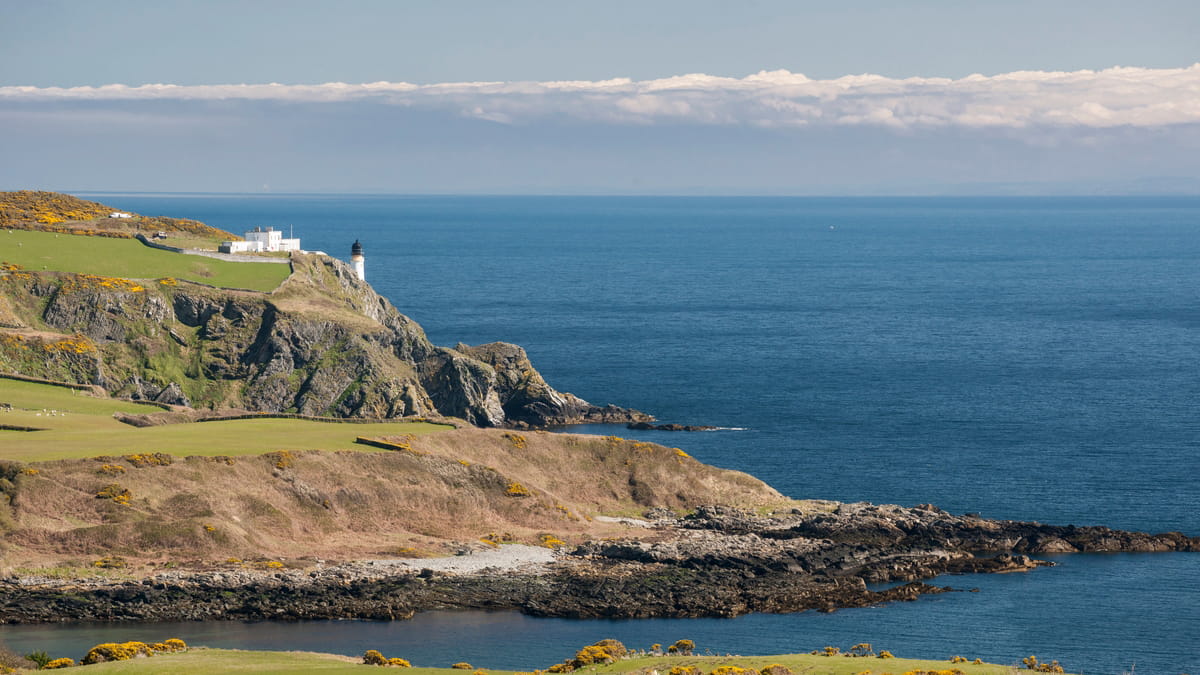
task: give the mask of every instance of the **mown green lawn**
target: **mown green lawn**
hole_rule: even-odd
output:
[[[361,660],[335,655],[304,652],[281,652],[199,649],[192,649],[187,652],[174,654],[158,654],[153,657],[85,666],[80,670],[71,669],[65,672],[76,672],[92,675],[116,674],[205,675],[216,673],[253,673],[257,675],[288,675],[292,673],[355,673],[359,675],[376,671],[409,675],[463,675],[466,671],[446,669],[412,668],[407,669],[370,667],[362,664]],[[488,671],[497,675],[506,674],[511,671]]]
[[[163,452],[178,456],[249,455],[279,450],[336,450],[385,451],[354,443],[356,436],[419,435],[450,429],[444,425],[404,421],[363,424],[345,424],[285,419],[252,419],[180,424],[140,428],[130,426],[112,418],[113,412],[142,413],[160,412],[158,408],[119,400],[95,398],[70,389],[0,378],[0,403],[12,404],[13,410],[0,410],[0,424],[45,429],[33,432],[0,430],[0,459],[30,462],[149,452]]]
[[[290,273],[289,265],[264,263],[238,263],[192,255],[180,254],[147,247],[136,240],[61,234],[34,231],[0,230],[0,262],[14,263],[32,271],[46,270],[135,279],[155,279],[170,277],[200,282],[221,287],[268,291],[275,289]]]
[[[198,675],[212,673],[260,673],[266,675],[297,673],[356,673],[375,672],[376,668],[362,665],[359,659],[319,653],[222,650],[200,648],[177,654],[162,654],[147,658],[88,666],[78,672],[97,675],[112,674],[146,675],[159,674]],[[794,654],[788,655],[735,657],[649,657],[618,661],[610,665],[585,668],[577,672],[584,674],[611,674],[647,672],[655,670],[664,675],[675,665],[696,666],[706,675],[721,666],[730,665],[760,669],[771,664],[782,664],[798,675],[844,675],[893,673],[897,675],[911,671],[948,671],[956,668],[968,675],[1012,675],[1011,667],[992,664],[951,664],[948,660],[936,661],[897,658],[893,659],[829,657]],[[473,671],[414,667],[405,669],[390,668],[379,672],[394,672],[406,675],[459,675]],[[485,664],[473,664],[491,675],[510,675],[512,671],[489,670]]]

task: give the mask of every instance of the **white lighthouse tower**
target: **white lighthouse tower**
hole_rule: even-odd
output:
[[[357,239],[352,246],[351,255],[350,259],[355,273],[359,280],[365,280],[365,262],[362,245]]]

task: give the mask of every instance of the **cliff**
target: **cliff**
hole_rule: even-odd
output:
[[[521,347],[503,343],[453,349],[432,345],[418,325],[354,275],[348,265],[323,255],[296,255],[291,276],[271,294],[215,288],[168,279],[137,281],[66,273],[0,269],[0,371],[101,386],[112,395],[179,405],[348,417],[390,417],[433,414],[457,417],[479,426],[540,426],[590,421],[625,421],[649,418],[635,411],[595,406],[572,395],[555,391],[533,368]]]

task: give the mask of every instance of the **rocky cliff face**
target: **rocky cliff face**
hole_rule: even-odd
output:
[[[599,420],[628,421],[648,418],[632,410],[594,406],[574,396],[557,392],[535,371],[521,347],[502,343],[452,349],[431,345],[420,326],[402,314],[341,262],[322,255],[295,257],[293,275],[271,295],[229,290],[166,280],[139,282],[88,276],[12,270],[0,273],[0,293],[7,301],[8,328],[0,328],[0,370],[99,385],[112,394],[173,404],[354,417],[388,417],[435,414],[458,417],[478,426],[537,426]]]

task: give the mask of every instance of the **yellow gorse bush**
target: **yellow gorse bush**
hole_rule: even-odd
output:
[[[126,455],[121,457],[137,468],[141,468],[149,466],[164,466],[171,465],[174,460],[173,456],[165,453],[158,452],[154,453],[141,453]]]
[[[128,660],[140,656],[152,656],[154,653],[150,646],[143,642],[132,641],[123,643],[105,643],[94,646],[81,661],[81,665],[87,665],[112,661]]]
[[[405,667],[403,668],[411,667],[411,663],[404,659],[396,657],[388,658],[384,656],[380,651],[371,649],[365,652],[363,656],[363,664],[368,665],[384,666]]]
[[[507,487],[506,492],[507,495],[515,497],[526,497],[532,495],[531,491],[518,482],[510,482]]]
[[[734,665],[723,665],[711,671],[710,675],[760,675],[757,670],[750,668],[745,668]]]
[[[96,497],[100,499],[109,499],[118,504],[129,506],[132,495],[131,491],[122,487],[118,484],[114,483],[104,487],[96,493]]]

